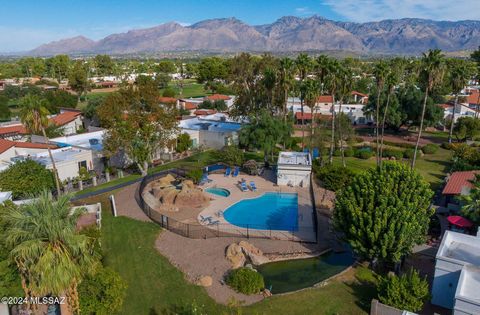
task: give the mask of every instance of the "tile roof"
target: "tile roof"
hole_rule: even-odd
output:
[[[224,100],[224,101],[232,99],[231,98],[231,97],[227,95],[218,94],[214,94],[206,97],[208,98],[206,99],[213,101],[220,100]]]
[[[65,111],[55,116],[50,119],[54,124],[58,126],[62,126],[70,122],[75,120],[77,117],[81,115],[81,113],[79,112],[69,111]]]
[[[207,115],[215,114],[216,112],[216,110],[210,109],[199,109],[194,112],[194,115],[200,116]]]
[[[57,148],[57,146],[55,145],[50,145],[42,143],[22,142],[17,142],[4,139],[0,139],[0,153],[2,153],[13,147],[24,148],[38,149]]]
[[[27,134],[27,130],[26,129],[22,124],[17,124],[19,125],[16,125],[0,127],[0,135],[13,134]]]
[[[470,104],[479,104],[479,97],[480,91],[478,90],[471,90],[471,95],[470,93],[467,97],[467,103]]]
[[[184,102],[184,106],[185,110],[192,110],[197,108],[197,104],[196,104],[192,102]]]
[[[368,97],[368,95],[357,91],[353,91],[352,90],[351,95],[357,95],[363,97]]]
[[[480,173],[480,171],[462,171],[460,172],[456,172],[452,173],[449,179],[442,192],[443,195],[457,195],[461,194],[463,187],[473,188],[473,184],[470,182],[475,179],[475,175]]]
[[[333,96],[329,95],[322,95],[317,98],[317,103],[333,103]]]
[[[161,103],[165,104],[176,103],[177,101],[177,99],[173,97],[160,97],[159,96],[158,101]]]

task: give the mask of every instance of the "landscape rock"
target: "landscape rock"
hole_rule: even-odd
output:
[[[235,243],[231,243],[227,248],[226,253],[226,259],[230,262],[233,269],[237,269],[238,268],[243,267],[246,261],[246,258],[243,252],[242,247]]]
[[[239,244],[245,254],[250,260],[254,265],[260,265],[269,262],[269,258],[265,257],[262,251],[253,245],[245,241],[240,241]]]
[[[196,282],[197,285],[204,287],[210,287],[212,285],[213,281],[212,277],[210,276],[201,276]]]

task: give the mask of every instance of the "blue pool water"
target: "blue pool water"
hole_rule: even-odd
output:
[[[228,208],[224,211],[224,218],[230,223],[237,226],[246,228],[266,230],[281,230],[294,231],[298,230],[298,198],[297,194],[287,193],[266,193],[258,198],[241,200]]]
[[[206,192],[220,196],[224,197],[228,197],[230,195],[230,191],[226,189],[222,188],[210,187],[212,188],[209,188],[205,189]]]

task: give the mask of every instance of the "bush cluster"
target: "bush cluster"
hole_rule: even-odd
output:
[[[375,155],[370,147],[362,147],[364,148],[357,149],[355,153],[355,157],[362,159],[368,159]]]
[[[260,292],[264,287],[264,280],[262,275],[256,271],[250,268],[242,267],[231,271],[226,280],[227,284],[234,289],[239,292],[245,294],[255,294]]]
[[[400,147],[401,148],[409,148],[414,149],[415,147],[415,145],[410,143],[400,143],[388,141],[384,141],[384,145]]]
[[[403,153],[403,157],[408,159],[412,159],[414,155],[414,149],[408,148],[410,149],[406,149]]]
[[[422,147],[422,152],[425,154],[434,154],[438,151],[439,147],[438,145],[434,144],[428,144]]]
[[[384,149],[383,152],[383,157],[387,157],[390,158],[394,157],[397,160],[401,160],[403,157],[403,152],[399,150],[391,149]]]
[[[323,167],[315,167],[314,170],[316,174],[317,179],[322,182],[322,186],[327,189],[334,191],[338,191],[350,184],[353,178],[354,174],[349,168],[329,164]]]

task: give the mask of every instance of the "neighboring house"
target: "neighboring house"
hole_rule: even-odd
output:
[[[461,117],[475,117],[477,114],[477,110],[474,108],[464,103],[458,103],[455,110],[455,115],[454,124]],[[447,103],[443,104],[438,104],[436,105],[442,108],[444,112],[443,117],[444,115],[444,120],[451,120],[453,116],[453,111],[454,105],[451,103]]]
[[[352,91],[351,93],[353,100],[354,104],[355,103],[366,105],[368,102],[368,95],[357,91]]]
[[[446,231],[443,238],[436,256],[435,273],[432,288],[432,304],[444,307],[453,310],[453,315],[469,315],[480,314],[480,232],[476,236],[468,235],[451,231]]]
[[[188,111],[190,115],[193,115],[194,112],[203,101],[200,99],[179,99],[179,109],[182,109]]]
[[[475,108],[480,105],[480,91],[477,89],[472,89],[468,92],[470,92],[467,96],[467,102],[469,106],[470,107]]]
[[[15,123],[13,124],[8,124],[0,125],[0,139],[3,139],[15,141],[24,141],[27,139],[28,133],[25,127],[20,123]]]
[[[193,114],[196,116],[205,116],[212,115],[216,113],[217,113],[217,111],[213,109],[198,109],[193,112]]]
[[[238,143],[238,133],[242,126],[241,123],[230,121],[227,115],[218,113],[219,114],[207,115],[199,117],[184,119],[179,122],[180,133],[186,133],[190,135],[194,147],[199,146],[204,146],[210,148],[220,149],[227,145]]]
[[[163,96],[158,98],[159,103],[163,105],[175,105],[177,109],[178,107],[179,109],[179,100],[173,97],[163,97]]]
[[[209,100],[207,101],[213,102],[223,100],[229,109],[234,103],[234,98],[233,96],[218,94],[214,94],[205,97],[204,100]]]
[[[301,152],[280,152],[279,154],[277,166],[277,184],[285,186],[297,186],[306,187],[310,185],[310,179],[312,168],[312,162],[311,157],[309,153]]]
[[[63,134],[67,135],[76,134],[79,130],[83,128],[83,117],[81,111],[75,110],[68,110],[62,109],[58,115],[51,116],[49,120],[57,126],[62,127],[63,131]]]
[[[472,182],[475,178],[477,174],[480,174],[480,171],[460,171],[458,172],[454,172],[449,176],[447,178],[447,182],[442,192],[445,199],[445,205],[456,204],[455,198],[461,195],[469,195],[470,191],[473,186]]]
[[[17,142],[4,139],[0,139],[0,171],[5,170],[17,161],[22,160],[36,156],[37,154],[46,152],[49,147],[52,149],[58,148],[54,145],[47,145],[43,143],[21,142]]]

